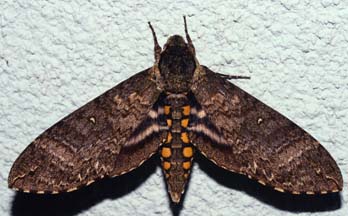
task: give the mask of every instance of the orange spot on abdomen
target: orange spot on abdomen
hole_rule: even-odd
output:
[[[168,132],[167,137],[165,142],[167,143],[171,143],[172,139],[173,139],[172,134],[171,132]]]
[[[164,161],[163,164],[163,169],[165,170],[169,170],[171,166],[171,163],[166,161]]]
[[[182,119],[181,121],[181,125],[184,129],[185,128],[188,126],[189,120],[190,119]]]
[[[172,153],[170,148],[168,147],[163,147],[161,152],[161,156],[164,158],[168,158],[171,156],[171,152]]]
[[[170,113],[170,106],[165,105],[164,108],[164,113],[165,115],[169,115]]]
[[[190,113],[190,109],[191,109],[189,105],[184,106],[182,107],[183,111],[183,113],[182,111],[183,115],[188,116]]]
[[[187,132],[183,132],[182,134],[181,132],[181,139],[183,143],[189,143],[190,142]]]
[[[187,162],[183,162],[182,166],[185,170],[189,170],[191,167],[191,162],[189,161],[185,161]]]
[[[168,119],[166,120],[167,122],[167,126],[170,127],[172,126],[172,119]]]
[[[193,155],[193,148],[191,147],[184,147],[183,150],[183,156],[186,158],[191,158]]]

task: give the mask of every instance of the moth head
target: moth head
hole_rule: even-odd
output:
[[[164,50],[167,50],[175,48],[183,48],[183,49],[187,47],[187,45],[183,37],[179,35],[172,35],[174,36],[170,36],[167,41],[165,45],[164,46]]]
[[[174,35],[168,38],[163,50],[159,45],[157,39],[155,32],[150,22],[149,21],[149,26],[152,32],[154,40],[155,46],[155,65],[159,72],[157,79],[160,80],[160,85],[166,92],[173,93],[179,93],[188,92],[191,88],[193,77],[195,70],[199,66],[195,56],[195,49],[192,42],[187,30],[186,19],[184,15],[184,19],[186,38],[186,42],[183,37],[179,35]]]

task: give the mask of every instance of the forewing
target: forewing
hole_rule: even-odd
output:
[[[198,102],[197,112],[199,117],[196,125],[191,125],[191,140],[204,155],[219,166],[228,170],[246,175],[250,178],[257,179],[260,183],[274,187],[277,191],[287,191],[295,194],[302,193],[308,194],[334,192],[342,190],[343,185],[341,173],[336,163],[326,150],[309,134],[285,117],[220,76],[203,66],[202,74],[192,90]]]
[[[32,142],[16,160],[10,172],[8,182],[10,187],[27,192],[48,193],[55,193],[74,190],[105,176],[116,176],[128,172],[137,167],[155,152],[163,138],[159,131],[156,137],[149,133],[139,138],[139,134],[136,134],[138,143],[134,143],[129,147],[124,147],[134,132],[148,128],[140,128],[145,125],[143,121],[148,121],[149,116],[160,93],[157,89],[155,83],[150,78],[151,68],[137,74],[101,95],[66,117],[47,130]]]

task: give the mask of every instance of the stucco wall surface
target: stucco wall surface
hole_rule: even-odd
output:
[[[347,199],[348,149],[347,137],[348,131],[348,0],[278,0],[186,1],[158,0],[124,1],[108,0],[86,1],[43,1],[1,0],[0,6],[0,215],[169,215],[173,214],[188,215],[296,215],[345,215],[348,211]],[[170,205],[161,171],[155,157],[134,173],[114,179],[102,181],[80,191],[56,196],[19,195],[7,188],[7,177],[12,164],[19,154],[38,135],[58,120],[131,75],[153,64],[153,40],[146,21],[151,21],[162,45],[171,34],[184,34],[182,14],[188,15],[189,32],[196,47],[198,61],[217,72],[251,76],[251,80],[235,80],[234,83],[291,119],[319,140],[336,160],[344,176],[344,190],[339,197],[331,196],[316,198],[288,196],[263,187],[244,177],[223,171],[200,157],[195,164],[183,205],[178,208]]]

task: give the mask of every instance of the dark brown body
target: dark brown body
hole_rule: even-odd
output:
[[[182,37],[177,35],[170,37],[162,50],[158,43],[152,27],[155,44],[155,63],[152,67],[141,72],[111,89],[63,119],[44,132],[27,147],[14,163],[8,179],[9,187],[25,192],[46,193],[56,194],[62,192],[69,192],[90,184],[99,178],[119,176],[136,168],[158,151],[162,161],[162,166],[172,202],[179,203],[191,170],[194,151],[201,153],[214,163],[227,170],[245,175],[280,192],[288,192],[294,194],[324,194],[341,191],[344,183],[339,168],[328,152],[310,135],[290,120],[228,81],[233,78],[246,78],[237,76],[228,76],[216,73],[198,63],[192,42],[188,34],[185,21],[186,43]]]
[[[170,94],[165,97],[164,113],[166,122],[169,128],[166,139],[160,150],[163,170],[167,181],[169,192],[171,197],[174,202],[179,202],[182,195],[188,179],[191,168],[191,165],[193,157],[193,147],[189,140],[187,128],[189,124],[190,107],[189,100],[185,94]]]

